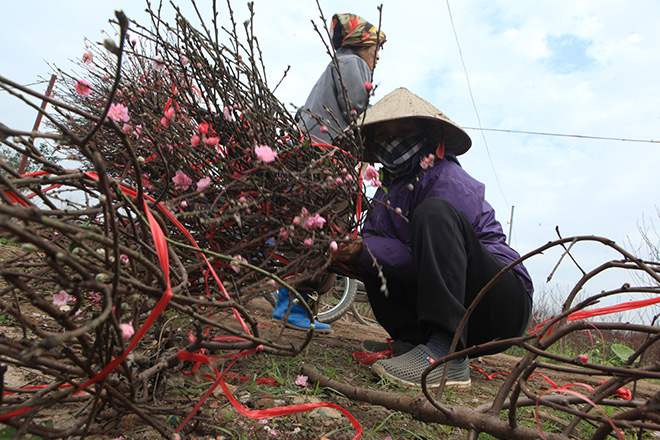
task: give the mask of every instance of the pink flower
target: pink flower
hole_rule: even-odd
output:
[[[125,254],[121,254],[120,257],[121,262],[125,264],[128,264],[130,260],[129,261],[129,257]]]
[[[127,122],[130,120],[130,116],[128,114],[128,108],[122,104],[114,104],[113,102],[110,106],[108,113],[108,117],[116,122]]]
[[[239,262],[245,262],[245,259],[240,255],[235,255],[231,258],[233,258],[232,262],[230,264],[231,269],[238,273],[240,272],[240,267]]]
[[[335,180],[337,184],[341,184],[343,181],[341,177],[337,177]]]
[[[284,239],[288,239],[290,235],[288,231],[286,229],[282,228],[281,228],[279,232],[279,236]]]
[[[223,114],[224,118],[228,121],[232,121],[233,119],[231,112],[231,107],[224,107],[223,110]]]
[[[298,375],[295,381],[295,385],[305,387],[307,386],[308,378],[307,376],[303,375]]]
[[[204,177],[197,182],[197,189],[198,191],[202,191],[208,187],[211,181],[211,178],[209,177]]]
[[[190,185],[193,181],[181,170],[177,170],[174,177],[172,179],[175,185],[175,189],[180,190],[187,190]]]
[[[379,174],[377,170],[371,165],[369,165],[364,172],[363,176],[365,180],[379,179]]]
[[[379,179],[373,179],[371,185],[372,186],[378,188],[379,188],[383,185],[382,184]]]
[[[198,146],[201,140],[201,138],[198,134],[194,134],[191,138],[191,140],[190,141],[192,146],[194,147]]]
[[[331,251],[337,251],[338,247],[336,241],[331,241],[330,245],[329,246]]]
[[[402,211],[403,210],[399,207],[396,207],[395,209],[395,213],[399,215],[401,215]]]
[[[180,206],[185,209],[188,206],[187,201],[183,200],[182,202],[181,200]]]
[[[345,180],[348,182],[353,182],[353,180],[354,180],[352,175],[348,174],[345,176]]]
[[[161,125],[164,125],[162,126],[167,127],[169,125],[170,121],[167,117],[162,117],[160,121]]]
[[[162,70],[165,66],[162,56],[158,55],[152,61],[152,65],[153,69],[157,71]]]
[[[91,52],[90,53],[89,51],[85,53],[82,58],[82,61],[87,64],[91,64],[93,60],[93,56]]]
[[[122,337],[125,341],[129,340],[134,334],[135,332],[133,326],[130,324],[124,323],[119,325]]]
[[[165,117],[169,119],[173,119],[174,117],[174,109],[173,107],[169,107],[164,113]]]
[[[303,224],[303,228],[307,230],[311,230],[315,227],[321,229],[324,225],[326,221],[324,218],[317,213],[313,216],[308,217],[304,220]]]
[[[188,65],[189,63],[189,61],[187,57],[183,55],[180,55],[180,59],[181,63],[184,67]]]
[[[213,146],[217,146],[219,143],[219,138],[217,137],[208,137],[210,138],[205,138],[204,140],[207,145]]]
[[[69,295],[66,291],[62,290],[57,293],[53,295],[53,305],[57,307],[62,307],[67,305],[68,301],[72,299],[73,297]]]
[[[420,166],[422,169],[426,169],[430,167],[433,167],[435,158],[435,155],[431,153],[427,156],[420,159]]]
[[[277,285],[276,284],[275,280],[271,279],[268,282],[269,285],[273,286]]]
[[[91,85],[87,80],[83,79],[82,79],[75,82],[74,87],[76,91],[76,92],[85,97],[89,96],[91,92]]]
[[[320,127],[321,134],[322,133],[328,133],[328,128],[324,125]]]
[[[123,124],[122,129],[123,132],[130,135],[133,131],[132,125],[124,123],[126,124]]]
[[[267,163],[273,162],[277,158],[277,153],[272,150],[271,147],[264,145],[257,145],[254,149],[257,156],[260,161]]]
[[[313,241],[311,238],[306,238],[304,241],[304,245],[310,247],[312,245]]]
[[[363,84],[368,93],[369,92],[374,88],[373,83],[367,81]]]
[[[209,126],[208,123],[200,123],[198,126],[198,131],[201,135],[205,135],[207,134],[209,130]]]

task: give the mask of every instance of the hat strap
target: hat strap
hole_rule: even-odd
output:
[[[435,151],[436,156],[441,160],[444,159],[445,150],[444,135],[445,135],[444,130],[443,130],[441,138],[439,143]]]

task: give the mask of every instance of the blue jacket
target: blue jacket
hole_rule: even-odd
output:
[[[377,202],[363,228],[363,239],[365,244],[380,264],[386,277],[416,280],[416,271],[412,250],[409,224],[394,211],[398,207],[406,218],[411,219],[415,209],[423,200],[433,197],[439,197],[446,200],[462,213],[472,226],[482,244],[496,257],[507,265],[519,257],[518,253],[508,246],[500,223],[496,220],[494,210],[485,200],[485,186],[470,176],[458,163],[452,153],[447,152],[443,160],[436,160],[434,166],[422,171],[419,165],[419,159],[415,158],[417,164],[407,173],[392,180],[387,189],[387,194],[382,188],[377,191],[374,198]],[[531,298],[533,291],[531,278],[523,265],[519,264],[512,269],[518,275]],[[364,247],[360,255],[359,266],[362,271],[375,274],[372,257]],[[390,201],[391,210],[379,203]],[[409,189],[410,182],[414,182],[413,190]],[[414,183],[416,173],[420,179]]]
[[[351,48],[341,47],[335,52],[341,74],[342,81],[346,88],[349,103],[348,107],[344,98],[339,76],[333,62],[329,64],[311,91],[304,105],[295,116],[304,132],[307,129],[315,142],[314,135],[328,143],[349,125],[349,116],[350,110],[355,110],[357,115],[361,114],[367,108],[368,93],[365,87],[365,82],[371,82],[372,75],[367,63]],[[307,112],[320,116],[328,129],[328,134],[320,131],[321,125]]]

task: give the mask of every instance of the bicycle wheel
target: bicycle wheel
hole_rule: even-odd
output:
[[[349,311],[357,293],[357,280],[338,275],[333,287],[326,293],[318,296],[318,310],[317,321],[325,323],[331,323],[337,320],[343,316]],[[277,290],[265,295],[265,297],[274,308],[277,301]]]
[[[357,280],[347,277],[338,275],[336,280],[331,290],[324,294],[319,296],[318,315],[317,320],[324,323],[331,323],[337,320],[346,314],[349,310],[355,299],[357,288]]]

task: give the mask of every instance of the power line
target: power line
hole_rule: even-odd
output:
[[[635,139],[625,138],[618,138],[598,136],[577,135],[571,134],[548,133],[544,132],[538,132],[518,130],[497,129],[466,127],[461,127],[466,130],[471,130],[497,132],[508,133],[537,135],[541,136],[562,137],[566,137],[586,139],[629,142],[644,143],[660,143],[660,141],[654,140]]]
[[[446,0],[446,3],[451,24],[465,75],[471,100],[477,119],[478,124],[481,128],[481,123],[479,114],[472,91],[468,73],[467,70],[459,41],[454,23],[449,3],[449,0]],[[484,142],[485,147],[498,187],[506,205],[510,206],[507,200],[502,187],[491,156],[490,153],[487,141],[484,134],[484,130],[480,128],[483,142]]]

